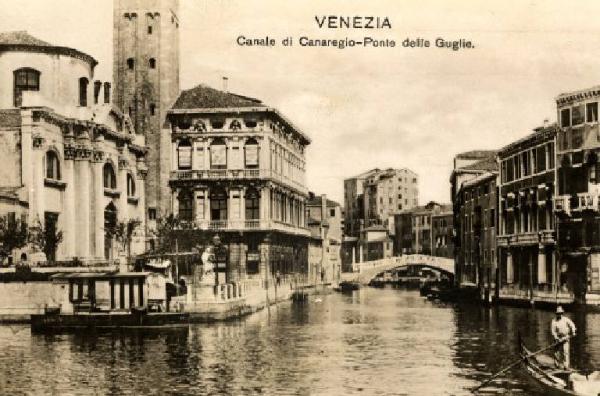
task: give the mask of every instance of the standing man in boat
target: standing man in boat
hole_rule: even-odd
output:
[[[568,370],[570,366],[570,344],[569,339],[575,337],[576,333],[576,328],[572,320],[565,316],[563,308],[559,305],[556,310],[556,316],[551,323],[551,331],[555,341],[555,343],[558,343],[555,348],[555,363],[557,368]]]

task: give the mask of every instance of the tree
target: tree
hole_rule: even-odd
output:
[[[141,221],[138,219],[129,219],[125,221],[117,221],[114,225],[109,227],[106,231],[108,236],[115,239],[121,246],[122,250],[126,252],[127,258],[129,261],[131,254],[131,245],[135,231],[141,224]]]
[[[38,218],[34,226],[29,227],[27,240],[36,248],[44,253],[48,261],[54,261],[56,249],[63,239],[63,233],[57,228],[55,222],[44,227]]]
[[[180,220],[177,216],[172,214],[157,219],[156,229],[152,231],[157,240],[157,245],[156,252],[160,253],[175,252],[177,243],[179,250],[188,250],[200,243],[205,243],[209,233],[202,232],[198,232],[194,228],[193,222],[185,221]]]
[[[7,216],[3,217],[0,217],[0,263],[4,261],[6,257],[10,256],[13,250],[21,248],[27,244],[28,238],[28,232],[27,225],[23,222],[12,219]]]

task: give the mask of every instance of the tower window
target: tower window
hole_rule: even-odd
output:
[[[150,58],[149,61],[149,66],[151,69],[155,69],[156,67],[156,59],[154,58]]]
[[[14,103],[15,107],[20,107],[22,104],[22,91],[39,91],[40,72],[36,70],[29,68],[22,68],[14,71]]]
[[[149,108],[150,112],[151,115],[155,115],[155,112],[156,108],[155,104],[150,104]]]
[[[108,82],[104,82],[104,103],[108,104],[109,102],[110,104],[110,92],[111,84]]]
[[[151,35],[153,32],[153,28],[152,26],[148,26],[148,29],[147,30],[149,35]]]
[[[81,77],[79,80],[79,105],[84,107],[87,106],[87,91],[89,80],[85,77]]]
[[[127,61],[127,65],[129,70],[133,70],[134,68],[134,63],[135,63],[133,58],[128,58]]]
[[[102,82],[100,81],[95,81],[94,84],[94,104],[97,104],[98,102],[100,91],[102,86]]]

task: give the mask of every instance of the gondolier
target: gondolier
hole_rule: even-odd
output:
[[[556,310],[556,316],[551,323],[551,331],[554,338],[555,342],[560,342],[555,348],[554,358],[556,367],[567,370],[570,368],[570,344],[569,339],[576,335],[576,328],[572,320],[565,316],[563,308],[559,305]]]

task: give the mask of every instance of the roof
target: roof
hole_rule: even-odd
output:
[[[275,108],[269,107],[262,103],[259,99],[223,91],[218,90],[202,84],[200,84],[195,87],[181,92],[174,104],[168,112],[170,114],[180,114],[203,113],[213,114],[220,113],[244,113],[259,112],[272,113],[278,117],[278,121],[282,121],[284,127],[289,128],[299,135],[302,144],[306,145],[311,143],[311,139]]]
[[[88,272],[76,272],[72,273],[59,273],[51,276],[52,279],[98,279],[127,278],[146,277],[150,275],[150,272]]]
[[[460,159],[483,159],[487,158],[491,156],[495,156],[497,152],[497,150],[472,150],[466,152],[460,153],[455,156],[455,158]]]
[[[580,102],[587,99],[594,98],[600,96],[600,85],[596,85],[591,87],[574,91],[559,94],[556,98],[556,102],[559,106],[572,104],[576,102]]]
[[[488,181],[488,180],[496,178],[497,172],[493,173],[494,172],[486,172],[474,178],[466,181],[461,185],[461,189],[474,186],[482,182]]]
[[[321,206],[321,196],[314,195],[316,196],[310,197],[307,201],[306,206]],[[326,199],[326,206],[329,207],[333,207],[340,206],[340,204],[335,201],[328,199]]]
[[[173,106],[174,109],[186,109],[209,108],[228,108],[251,107],[262,107],[266,106],[260,100],[253,98],[232,93],[218,90],[202,84],[193,88],[182,91]]]
[[[558,127],[556,123],[541,127],[535,128],[533,132],[505,146],[499,150],[498,155],[502,157],[508,156],[524,148],[529,148],[540,143],[549,141],[553,139]]]
[[[466,166],[459,169],[464,170],[472,170],[487,171],[492,172],[498,170],[498,165],[496,160],[494,155],[494,157],[487,158]]]
[[[93,68],[99,63],[91,56],[78,50],[68,47],[54,45],[39,39],[31,35],[26,31],[11,31],[9,32],[0,32],[0,52],[11,51],[21,51],[56,54],[69,56],[83,60],[89,63]]]

